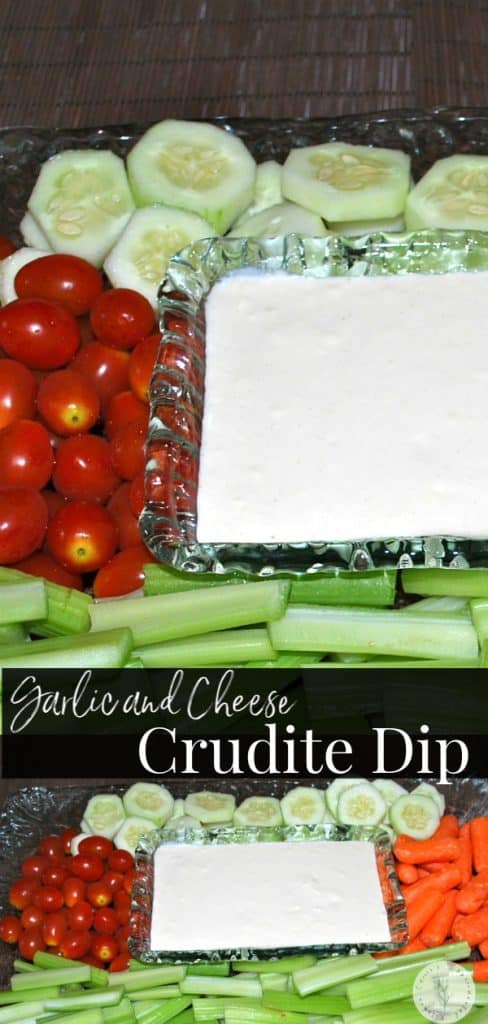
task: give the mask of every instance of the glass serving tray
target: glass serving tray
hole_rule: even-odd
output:
[[[337,826],[329,824],[310,826],[296,826],[245,828],[224,827],[203,829],[156,830],[141,838],[136,857],[136,871],[133,888],[132,935],[129,941],[130,950],[137,959],[149,963],[180,962],[215,962],[233,960],[266,960],[305,953],[321,956],[399,949],[407,940],[408,936],[405,904],[401,895],[394,867],[389,836],[379,829]],[[154,896],[154,856],[160,844],[229,845],[238,843],[309,842],[319,841],[345,842],[353,840],[374,843],[378,873],[382,881],[382,888],[391,941],[386,943],[333,944],[263,948],[198,949],[189,951],[156,950],[151,947],[151,931]]]

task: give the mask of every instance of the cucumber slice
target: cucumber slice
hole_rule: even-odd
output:
[[[281,801],[281,810],[285,824],[301,824],[310,825],[322,822],[324,818],[325,806],[325,799],[323,791],[310,787],[298,786],[286,794]]]
[[[337,813],[339,822],[346,825],[375,826],[379,824],[387,811],[387,805],[381,793],[371,783],[365,782],[354,786],[342,792],[338,801]]]
[[[172,816],[174,803],[173,797],[165,787],[154,783],[139,782],[134,784],[123,794],[122,801],[126,815],[146,818],[154,823],[154,825],[160,827]]]
[[[368,780],[361,778],[337,778],[330,783],[325,793],[325,797],[326,805],[332,816],[333,820],[337,821],[338,802],[342,792],[356,785],[366,782]]]
[[[246,209],[242,215],[233,225],[233,229],[239,227],[241,221],[253,215],[270,207],[281,203],[283,198],[281,188],[282,166],[275,161],[271,160],[262,163],[257,166],[256,171],[254,194],[253,200],[250,206]]]
[[[164,824],[164,829],[169,830],[184,829],[182,830],[191,829],[199,829],[202,827],[200,821],[189,815],[184,814],[182,815],[173,816]]]
[[[313,237],[323,237],[328,233],[321,218],[305,208],[289,202],[284,202],[254,214],[242,218],[229,234],[229,237],[266,237],[273,238],[288,234],[295,233]]]
[[[433,785],[426,782],[422,782],[412,790],[412,794],[420,794],[431,798],[437,805],[441,816],[445,813],[446,803],[444,795]]]
[[[329,222],[372,220],[395,217],[403,212],[410,182],[410,158],[401,151],[334,142],[291,150],[283,166],[282,189],[285,197],[321,215]]]
[[[125,820],[125,812],[122,800],[118,795],[106,793],[93,796],[87,803],[83,817],[90,828],[92,833],[96,835],[101,835],[113,840],[117,831]]]
[[[332,223],[328,222],[328,227],[331,232],[347,237],[353,237],[365,235],[375,232],[397,233],[405,230],[405,220],[403,215],[390,218],[383,218],[372,220],[342,221]]]
[[[50,158],[42,167],[27,206],[55,251],[81,256],[99,267],[120,235],[135,207],[129,187],[123,161],[109,150],[67,150]]]
[[[49,254],[49,250],[35,248],[25,245],[0,262],[0,304],[4,305],[18,298],[14,285],[16,275],[21,268],[34,260]]]
[[[235,825],[246,826],[274,826],[283,824],[283,818],[279,800],[272,797],[266,797],[256,796],[246,798],[235,811],[233,820]]]
[[[46,236],[31,213],[27,211],[21,221],[19,226],[21,234],[26,246],[32,247],[49,252],[50,246]]]
[[[197,819],[201,824],[225,823],[232,819],[235,809],[236,800],[234,796],[208,790],[188,794],[185,803],[185,813]]]
[[[407,198],[405,214],[407,230],[411,231],[426,228],[488,230],[488,155],[458,154],[437,161],[414,187]]]
[[[387,810],[401,796],[406,795],[407,790],[398,783],[396,781],[384,778],[374,780],[373,784],[381,794],[387,806]]]
[[[124,849],[134,855],[137,847],[141,838],[154,830],[154,824],[146,818],[135,816],[129,816],[125,820],[116,833],[113,839],[114,844],[117,849]]]
[[[398,798],[389,810],[389,820],[397,835],[404,834],[417,839],[423,839],[430,838],[438,826],[441,816],[437,803],[428,795],[411,793]]]
[[[195,214],[162,205],[151,205],[133,213],[129,222],[104,262],[104,269],[113,287],[133,288],[143,294],[156,309],[158,288],[164,276],[170,257],[193,241],[213,236],[214,232],[210,224]]]
[[[137,205],[144,206],[153,203],[161,203],[195,212],[213,225],[214,234],[223,234],[253,200],[256,169],[255,162],[244,144],[236,135],[210,124],[167,119],[151,127],[134,146],[127,158],[128,176]]]

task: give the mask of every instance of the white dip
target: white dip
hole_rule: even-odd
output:
[[[366,539],[443,534],[475,538],[488,536],[486,484],[488,477],[488,272],[462,274],[313,279],[283,274],[237,273],[225,278],[213,288],[206,303],[206,386],[199,485],[197,537],[200,542],[287,542]]]
[[[177,951],[246,948],[281,948],[319,944],[355,942],[387,942],[391,939],[379,881],[373,844],[364,841],[336,842],[303,842],[214,845],[162,845],[155,853],[151,949]]]

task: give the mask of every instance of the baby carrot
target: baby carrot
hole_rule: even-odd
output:
[[[447,864],[443,870],[429,876],[421,879],[409,886],[405,886],[402,890],[405,902],[407,906],[421,896],[429,893],[433,891],[437,891],[443,893],[459,885],[460,873],[456,864]]]
[[[418,936],[411,940],[403,947],[399,951],[402,955],[411,953],[420,952],[427,948],[421,937],[422,936]]]
[[[424,942],[426,947],[431,948],[442,945],[450,934],[452,925],[457,913],[456,900],[456,891],[453,890],[445,893],[443,901],[441,905],[424,927],[420,934],[420,939]]]
[[[437,871],[442,870],[445,866],[446,862],[438,861],[432,861],[424,864],[423,867],[426,870],[427,874],[434,873]]]
[[[418,879],[428,877],[431,873],[430,871],[425,868],[425,866],[421,867],[417,868]],[[446,866],[444,862],[443,867]]]
[[[466,885],[472,877],[472,849],[470,823],[468,822],[460,827],[459,833],[460,853],[457,863],[461,873],[461,885]]]
[[[483,959],[488,959],[488,940],[479,943],[479,951]]]
[[[407,907],[407,917],[409,940],[411,941],[417,937],[424,927],[444,902],[444,894],[436,890],[431,890],[415,898]]]
[[[473,967],[473,980],[476,982],[488,982],[488,959],[483,959],[485,960],[475,961]]]
[[[446,814],[441,817],[440,822],[432,837],[436,839],[448,836],[457,838],[459,834],[459,823],[457,817],[453,814]]]
[[[396,858],[403,862],[417,865],[437,861],[454,861],[460,856],[460,847],[459,840],[453,837],[432,838],[424,840],[417,840],[405,835],[400,835],[397,839],[393,848]]]
[[[470,831],[474,864],[476,872],[480,872],[488,868],[488,817],[479,817],[471,820],[470,825]]]
[[[468,883],[461,888],[457,895],[457,905],[458,911],[464,914],[468,914],[473,913],[480,909],[483,904],[488,897],[488,869],[472,877]]]
[[[406,864],[399,862],[396,867],[396,872],[399,879],[402,883],[408,885],[412,884],[418,880],[419,874],[418,870],[414,865]]]
[[[488,938],[488,908],[484,906],[481,910],[469,915],[457,915],[452,926],[452,935],[455,940],[460,941],[466,941],[470,945],[474,947]]]

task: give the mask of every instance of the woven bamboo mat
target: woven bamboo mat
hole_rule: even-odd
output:
[[[166,116],[202,117],[220,114],[252,116],[321,116],[382,109],[443,104],[467,106],[488,104],[488,0],[129,0],[2,0],[0,7],[0,123],[74,126],[156,119]]]

